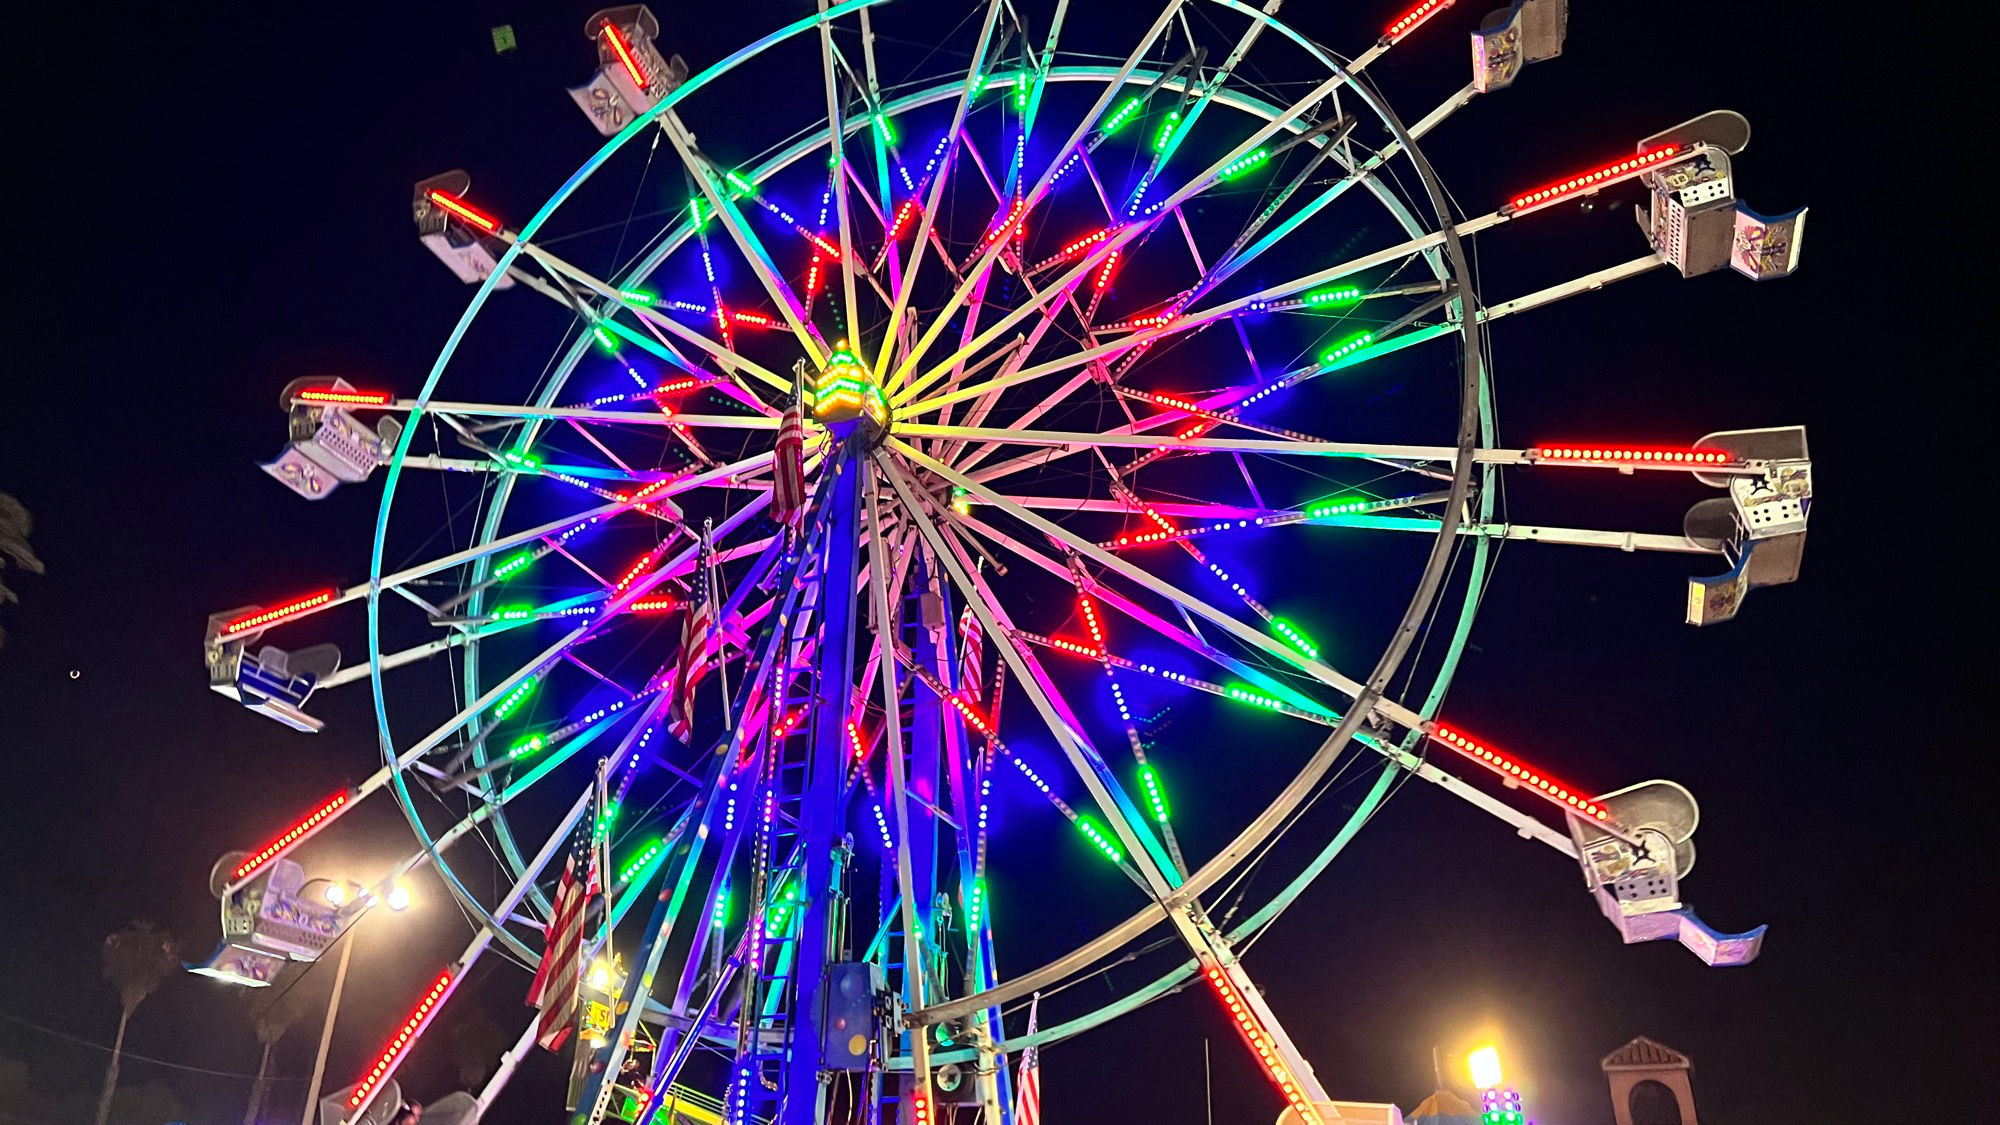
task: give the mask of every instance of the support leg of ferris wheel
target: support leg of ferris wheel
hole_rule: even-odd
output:
[[[852,343],[859,334],[856,276],[857,260],[844,174],[846,161],[844,150],[845,127],[842,109],[844,100],[839,91],[839,79],[833,59],[832,24],[826,17],[829,10],[829,0],[817,0],[821,17],[819,32],[824,90],[828,119],[828,143],[834,172],[832,193],[836,218],[844,303],[841,307],[840,323],[846,324]]]
[[[872,583],[874,617],[883,648],[879,666],[879,685],[884,713],[885,763],[899,845],[895,850],[896,876],[904,936],[904,977],[906,994],[913,1009],[924,1007],[930,993],[925,982],[929,966],[925,948],[928,925],[919,916],[918,886],[913,864],[913,835],[909,787],[910,775],[902,743],[897,663],[889,654],[894,641],[892,604],[885,580]],[[917,1120],[925,1120],[933,1100],[929,1039],[924,1029],[915,1029],[910,1038],[913,1073],[909,1094]],[[867,497],[867,511],[875,550],[875,574],[887,575],[887,559],[882,553],[886,542],[882,532],[879,485],[871,481]],[[857,477],[865,477],[872,462],[858,445],[853,459]],[[928,902],[923,902],[923,916],[929,917]]]
[[[824,583],[813,583],[804,588],[795,614],[786,626],[790,632],[789,650],[798,655],[791,668],[773,667],[765,691],[782,701],[798,673],[800,660],[818,658],[810,643],[813,622]],[[678,1013],[687,1010],[704,966],[698,953],[705,949],[722,947],[723,935],[712,910],[699,914],[691,943],[691,951],[674,992],[670,1010]],[[719,858],[705,902],[721,901],[729,881],[729,857],[735,855],[752,821],[747,816],[740,826],[725,829]],[[720,981],[711,981],[710,1006],[716,1002],[716,993],[721,987]],[[802,545],[800,550],[809,556],[810,552]]]
[[[854,436],[827,463],[833,476],[826,511],[826,550],[823,579],[835,587],[821,608],[822,640],[818,655],[819,700],[812,721],[809,775],[800,812],[800,838],[806,903],[799,933],[789,1055],[784,1064],[780,1121],[785,1125],[817,1125],[823,1108],[821,1028],[812,1025],[808,1014],[822,1009],[838,907],[832,889],[847,883],[841,871],[845,776],[854,667],[855,601],[845,577],[857,573],[863,469],[854,452]],[[748,1106],[734,1106],[740,1118],[748,1121]],[[883,585],[882,573],[870,585]],[[740,1076],[732,1076],[732,1085],[741,1085]]]
[[[1048,678],[1014,643],[1010,629],[995,616],[995,607],[980,597],[980,586],[929,517],[895,465],[877,459],[912,518],[931,543],[932,549],[967,594],[969,604],[1066,755],[1111,827],[1130,850],[1156,899],[1163,899],[1173,892],[1173,869],[1137,811],[1088,744]],[[1308,1123],[1321,1120],[1312,1106],[1328,1099],[1313,1070],[1266,1005],[1222,936],[1210,925],[1198,902],[1189,896],[1184,909],[1169,910],[1169,922],[1202,961],[1212,982],[1245,1038],[1288,1101]],[[920,1024],[912,1043],[922,1040]]]

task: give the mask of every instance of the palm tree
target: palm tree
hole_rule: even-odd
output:
[[[256,992],[250,993],[248,1010],[261,1051],[261,1058],[242,1125],[255,1125],[268,1095],[270,1081],[268,1074],[275,1047],[284,1034],[303,1012],[305,1007],[303,994],[287,988],[259,1004]]]
[[[102,950],[104,978],[118,989],[121,1001],[121,1015],[96,1114],[96,1125],[106,1125],[119,1075],[123,1043],[130,1015],[171,974],[182,968],[171,934],[150,922],[134,921],[105,939]]]
[[[0,578],[4,578],[4,572],[9,562],[30,573],[39,574],[44,572],[44,565],[34,553],[28,542],[28,537],[32,529],[32,517],[25,507],[10,494],[0,492]],[[0,580],[0,605],[18,601],[18,596]],[[0,647],[4,647],[5,631],[0,628]]]

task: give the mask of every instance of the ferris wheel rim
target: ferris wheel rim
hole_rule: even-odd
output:
[[[749,162],[746,178],[758,184],[828,147],[833,126],[824,120]],[[647,278],[694,237],[692,224],[678,222],[662,234],[654,247],[640,254],[616,284],[633,285]],[[1265,122],[1277,121],[1293,135],[1305,133],[1308,127],[1286,118],[1285,107],[1227,87],[1211,93],[1217,104]],[[883,102],[885,116],[934,105],[956,96],[959,88],[942,73],[936,79],[909,83],[898,97]],[[536,397],[538,406],[546,406],[559,394],[591,348],[589,339],[579,334],[552,365],[551,376]],[[1355,180],[1412,237],[1429,232],[1407,208],[1407,202],[1372,174]],[[1119,72],[1117,67],[1101,65],[1052,65],[1045,74],[1048,81],[1087,83],[1103,81]],[[524,860],[504,809],[491,823],[511,874],[519,874]],[[482,543],[496,534],[515,481],[509,476],[501,478],[479,532]],[[476,640],[466,646],[462,680],[469,699],[479,691],[480,646]],[[1142,82],[1165,77],[1164,71],[1135,67],[1126,82]],[[863,135],[869,128],[865,118],[843,123],[842,136]],[[1336,71],[1340,65],[1292,32],[1318,61]],[[1456,631],[1448,651],[1460,650],[1471,625],[1469,619]],[[1161,84],[1165,90],[1187,89],[1195,83],[1183,75]],[[1435,275],[1444,273],[1433,252],[1422,255]],[[1016,75],[996,76],[993,85],[1003,88],[1020,78]],[[544,895],[538,887],[530,895],[546,907]],[[1261,13],[1255,13],[1264,22],[1289,29]],[[1483,555],[1487,549],[1482,540],[1473,548]],[[474,593],[475,607],[484,597],[484,590]],[[484,759],[484,747],[475,753],[475,762]],[[385,502],[393,493],[393,484],[385,489]],[[483,719],[468,724],[475,733]],[[540,420],[530,419],[529,427],[540,427]]]

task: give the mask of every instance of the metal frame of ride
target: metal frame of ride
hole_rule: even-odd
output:
[[[1627,941],[1675,938],[1715,965],[1754,959],[1763,933],[1717,934],[1679,902],[1698,816],[1691,794],[1662,780],[1597,795],[1437,719],[1499,543],[1529,541],[1722,556],[1726,574],[1689,580],[1690,623],[1729,619],[1750,589],[1796,579],[1812,491],[1801,429],[1725,430],[1673,448],[1596,442],[1504,448],[1494,435],[1488,325],[1659,268],[1781,277],[1797,266],[1805,212],[1763,217],[1737,204],[1731,162],[1749,140],[1739,115],[1709,113],[1476,217],[1457,217],[1417,142],[1460,108],[1563,50],[1566,0],[1517,0],[1472,31],[1473,80],[1406,126],[1365,72],[1452,5],[1426,0],[1353,59],[1338,58],[1240,0],[1171,0],[1116,66],[1058,53],[1068,0],[1035,37],[1004,0],[986,3],[966,71],[889,88],[879,81],[871,0],[822,8],[692,75],[643,6],[608,9],[586,23],[601,70],[571,94],[607,142],[530,221],[516,229],[480,208],[462,171],[418,183],[412,199],[421,242],[478,292],[414,398],[308,377],[284,389],[291,443],[265,470],[309,500],[388,468],[368,582],[214,615],[204,637],[213,689],[303,732],[314,692],[366,679],[374,689],[382,767],[214,874],[228,939],[207,974],[254,984],[315,953],[266,918],[302,877],[291,853],[377,791],[396,795],[422,845],[382,881],[431,865],[482,925],[347,1095],[346,1120],[363,1120],[477,958],[494,949],[532,966],[541,955],[521,914],[546,911],[551,864],[586,814],[605,843],[625,845],[590,952],[617,968],[588,975],[573,1090],[578,1120],[945,1121],[967,1105],[1010,1119],[1005,1055],[1072,1036],[1198,979],[1214,992],[1296,1123],[1398,1118],[1393,1107],[1334,1102],[1239,961],[1236,949],[1297,897],[1406,774],[1432,782],[1581,864],[1588,890]],[[1000,973],[986,875],[996,778],[1046,803],[1141,893],[1139,911],[1030,972]],[[1368,672],[1344,671],[1209,553],[1214,539],[1299,536],[1304,527],[1431,537]],[[1153,688],[1279,714],[1324,731],[1259,813],[1199,865],[1183,855],[1156,750],[1130,700]],[[1627,182],[1645,187],[1643,256],[1502,302],[1483,299],[1467,265],[1473,236]],[[564,202],[614,155],[639,138],[671,148],[695,193],[618,276],[602,280],[561,256],[541,233]],[[1455,342],[1443,439],[1424,444],[1328,440],[1270,421],[1287,400],[1437,338]],[[1502,473],[1565,469],[1680,474],[1725,494],[1695,504],[1679,534],[1521,525],[1498,507]],[[741,65],[818,42],[824,119],[739,169],[725,169],[694,142],[691,99]],[[490,295],[513,286],[557,303],[575,329],[544,380],[520,403],[440,400],[438,384]],[[1383,759],[1366,796],[1294,879],[1243,922],[1224,930],[1204,907],[1357,752]],[[1188,954],[1150,986],[1010,1038],[1001,1006],[1076,978],[1164,923]],[[399,570],[383,566],[399,478],[424,469],[478,482],[481,523],[466,547]],[[1275,284],[1249,284],[1246,266],[1285,264],[1352,190],[1398,237]],[[393,734],[385,676],[441,657],[461,674],[465,705],[417,738]],[[266,633],[353,602],[367,607],[369,659],[342,670],[337,648],[253,648]],[[470,891],[448,858],[455,844],[491,832],[512,885],[491,901]],[[1031,579],[1068,587],[1081,633],[1031,632],[1017,588]],[[1259,45],[1325,75],[1299,97],[1251,82],[1243,60]],[[664,1110],[698,1050],[727,1059],[721,1101]],[[517,797],[558,789],[568,813],[536,822],[531,856],[515,845]],[[1220,389],[1192,392],[1187,348],[1218,340],[1235,354]],[[393,652],[382,640],[392,597],[415,607],[437,637]],[[1445,768],[1462,761],[1560,814],[1562,831]],[[434,832],[411,797],[413,784],[467,798],[464,817]],[[637,388],[557,405],[568,383],[607,367]],[[1172,257],[1192,280],[1153,301],[1134,265]],[[1300,363],[1273,371],[1255,345],[1304,325]],[[882,838],[872,914],[850,830]],[[1217,60],[1186,17],[1196,7],[1237,27]],[[503,604],[510,582],[561,567],[558,594]],[[1072,662],[1098,673],[1117,722],[1080,703]],[[487,1107],[536,1040],[532,1021],[477,1101]],[[574,801],[564,764],[617,732]],[[1135,759],[1128,785],[1091,730],[1122,732]],[[1221,228],[1230,194],[1257,177],[1256,205]],[[899,132],[943,122],[934,148],[899,149]],[[1432,621],[1449,640],[1427,664],[1411,644]],[[658,618],[683,621],[676,645],[646,648]],[[421,422],[464,447],[416,452]],[[613,564],[606,545],[621,533],[650,543]],[[785,199],[823,184],[817,220]],[[1119,419],[1096,428],[1036,429],[1090,414]],[[1162,471],[1227,464],[1161,488]],[[1063,226],[1095,206],[1101,226]],[[1334,496],[1303,491],[1337,473]],[[575,696],[544,717],[538,699]]]

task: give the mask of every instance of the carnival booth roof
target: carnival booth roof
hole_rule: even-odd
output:
[[[1663,1066],[1688,1068],[1692,1065],[1689,1057],[1669,1047],[1642,1036],[1634,1039],[1602,1059],[1600,1065],[1607,1070],[1628,1067],[1656,1068]]]

